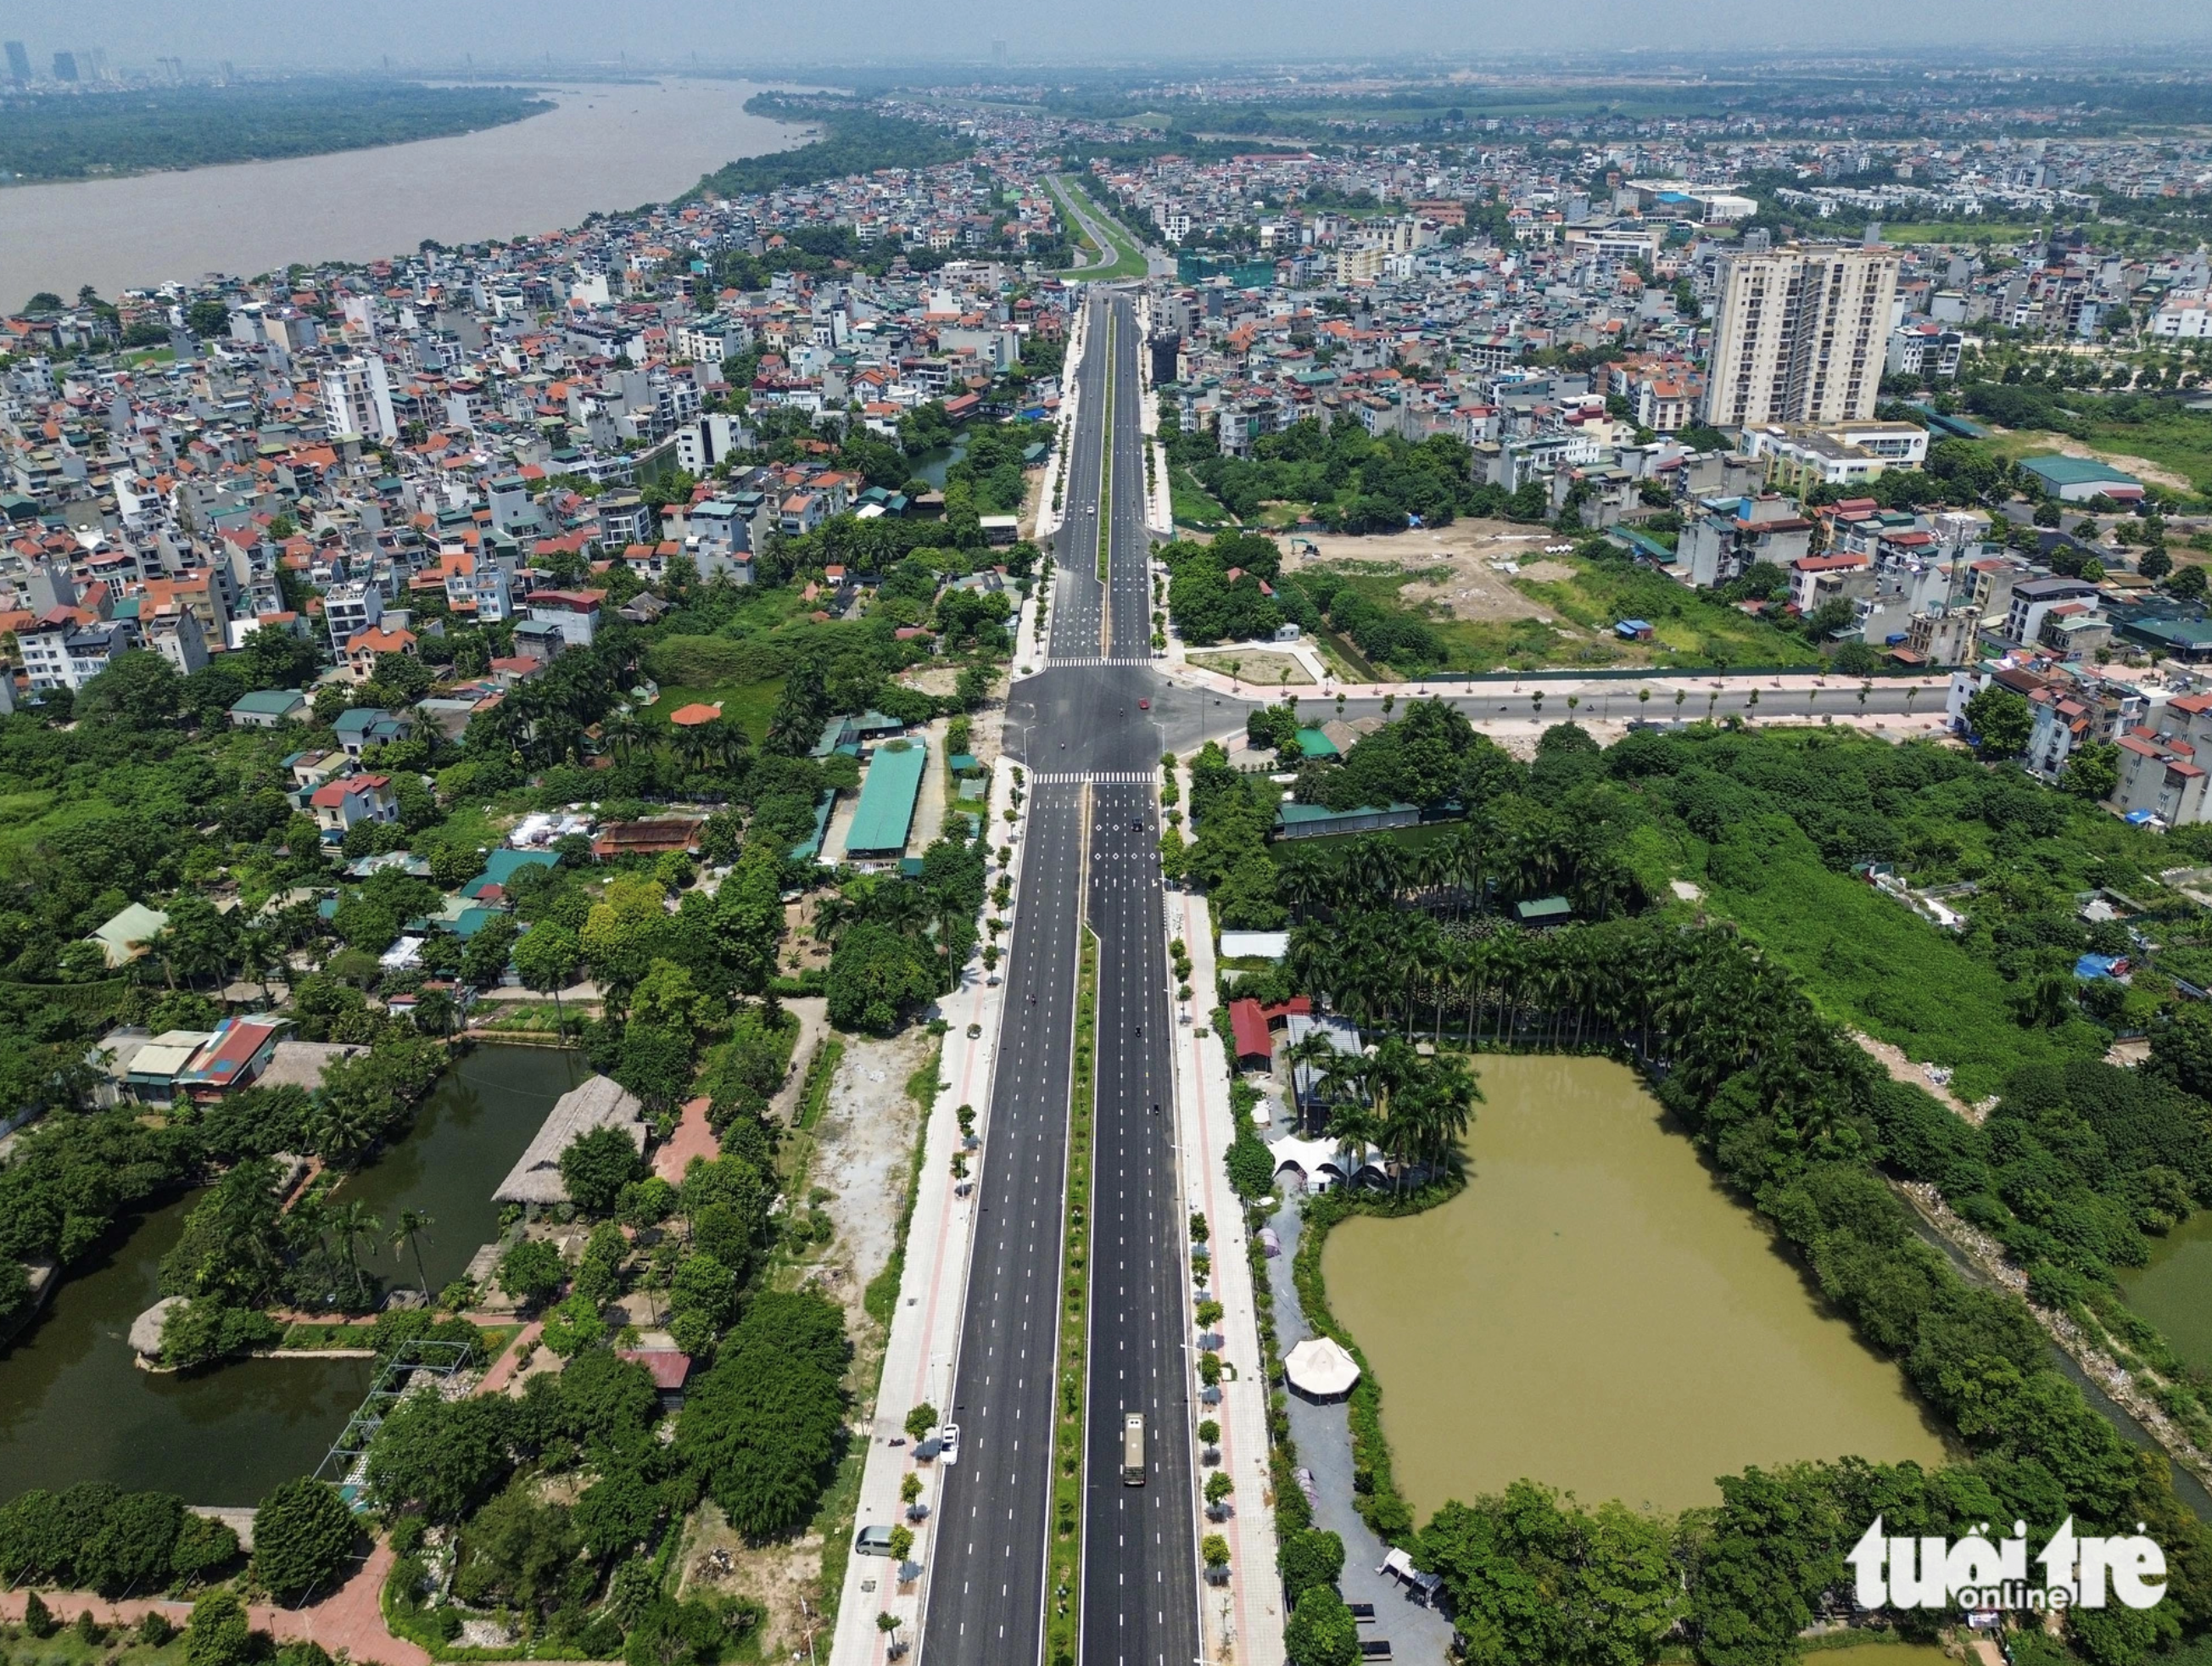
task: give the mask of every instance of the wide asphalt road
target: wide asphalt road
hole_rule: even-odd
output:
[[[1135,315],[1127,297],[1113,298],[1115,390],[1107,431],[1111,451],[1110,664],[1087,672],[1096,693],[1086,757],[1095,779],[1090,871],[1090,921],[1101,942],[1087,1413],[1083,1666],[1182,1666],[1200,1656],[1191,1402],[1194,1368],[1183,1199],[1175,1130],[1170,1036],[1173,1018],[1165,952],[1157,786],[1163,730],[1135,702],[1157,696],[1164,684],[1149,668],[1152,605]],[[1125,1417],[1134,1411],[1146,1418],[1146,1474],[1141,1487],[1125,1484],[1121,1473]]]
[[[1092,1232],[1091,1368],[1086,1505],[1085,1660],[1181,1666],[1198,1651],[1182,1190],[1176,1179],[1155,782],[1162,731],[1137,701],[1160,696],[1179,739],[1200,726],[1206,696],[1167,688],[1149,668],[1148,545],[1142,529],[1143,460],[1137,428],[1135,320],[1128,301],[1094,296],[1056,561],[1048,666],[1009,697],[1007,746],[1030,769],[1026,844],[1005,974],[1010,993],[979,1179],[981,1203],[949,1420],[962,1426],[961,1457],[943,1477],[921,1651],[936,1663],[1033,1662],[1041,1658],[1051,1547],[1050,1461],[1073,1003],[1085,903],[1102,942]],[[1143,1489],[1120,1485],[1120,1438],[1124,1408],[1146,1413],[1152,1471]],[[1101,487],[1109,430],[1115,453],[1113,593],[1097,581]],[[1131,397],[1109,402],[1109,353]]]
[[[1026,844],[1006,971],[1010,994],[978,1186],[981,1199],[950,1418],[962,1426],[962,1457],[944,1476],[921,1651],[936,1663],[1030,1662],[1041,1658],[1052,1544],[1049,1471],[1073,995],[1085,903],[1101,952],[1095,1134],[1085,1521],[1084,1660],[1121,1666],[1182,1666],[1199,1653],[1187,1258],[1171,1100],[1170,1000],[1157,854],[1158,752],[1221,720],[1209,696],[1169,686],[1149,668],[1150,593],[1133,309],[1126,298],[1093,295],[1057,555],[1047,667],[1015,685],[1008,706],[1007,746],[1030,769]],[[1122,1418],[1130,1409],[1146,1415],[1148,1474],[1142,1487],[1121,1483]],[[1113,453],[1111,587],[1097,581],[1102,483],[1109,442]],[[1109,399],[1109,360],[1123,397]]]

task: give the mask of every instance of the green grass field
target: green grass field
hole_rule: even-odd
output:
[[[1514,587],[1548,610],[1553,624],[1533,617],[1478,620],[1452,617],[1440,606],[1413,610],[1403,599],[1402,587],[1425,576],[1385,562],[1337,563],[1348,585],[1382,609],[1416,613],[1445,646],[1448,664],[1433,669],[1474,671],[1550,668],[1814,666],[1820,656],[1807,641],[1640,568],[1616,569],[1566,557],[1577,570],[1574,578],[1548,583],[1517,577]],[[1612,634],[1615,621],[1640,617],[1656,626],[1653,642],[1624,642]],[[1576,628],[1572,636],[1560,634],[1560,623]]]
[[[1992,964],[1892,897],[1863,883],[1823,867],[1801,834],[1784,841],[1747,837],[1744,854],[1686,874],[1706,888],[1706,905],[1714,915],[1730,920],[1796,976],[1824,1014],[1899,1046],[1914,1062],[1934,1061],[1955,1069],[1954,1091],[1972,1103],[1998,1091],[2006,1075],[2021,1066],[2100,1055],[2106,1033],[2078,1018],[2056,1030],[2025,1029],[2012,1017],[2013,987]]]
[[[658,699],[639,714],[650,726],[665,729],[672,713],[690,703],[720,704],[724,719],[738,724],[754,744],[758,745],[764,738],[781,692],[784,679],[778,678],[762,682],[706,688],[663,686]]]
[[[1893,245],[1924,243],[2009,243],[2036,234],[2042,228],[2033,224],[1970,219],[1946,222],[1882,223],[1882,240]]]
[[[2133,423],[2093,417],[2085,425],[2087,448],[2115,466],[2127,469],[2125,459],[2140,458],[2194,483],[2197,493],[2212,496],[2212,413],[2192,412],[2176,407],[2164,407],[2150,420]],[[2043,430],[2023,429],[1999,433],[1982,443],[2006,460],[2058,453],[2069,437]]]
[[[1100,204],[1079,175],[1060,174],[1049,177],[1048,185],[1060,204],[1072,243],[1086,249],[1096,247],[1075,216],[1073,199],[1079,196],[1082,205],[1104,232],[1115,258],[1111,266],[1073,273],[1087,279],[1107,280],[1145,277],[1147,268],[1145,254],[1130,234]]]
[[[1170,486],[1173,517],[1177,524],[1208,529],[1231,524],[1232,520],[1224,506],[1195,479],[1188,468],[1179,466],[1170,469]]]

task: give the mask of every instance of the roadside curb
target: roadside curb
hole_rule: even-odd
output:
[[[1169,939],[1181,938],[1192,963],[1190,1024],[1178,1012],[1174,1063],[1177,1131],[1189,1209],[1205,1213],[1208,1224],[1214,1298],[1224,1307],[1222,1404],[1212,1412],[1222,1426],[1221,1468],[1236,1483],[1226,1522],[1200,1523],[1200,1530],[1219,1531],[1230,1542],[1231,1560],[1226,1585],[1200,1584],[1201,1631],[1206,1659],[1235,1658],[1243,1666],[1282,1666],[1285,1656],[1267,1429],[1268,1385],[1262,1364],[1243,1210],[1227,1179],[1224,1154],[1234,1135],[1228,1062],[1221,1037],[1197,1035],[1217,979],[1209,906],[1202,897],[1170,891],[1164,914]]]
[[[948,1025],[939,1068],[940,1090],[932,1105],[899,1292],[870,1418],[854,1432],[868,1444],[852,1530],[902,1519],[899,1487],[907,1473],[921,1473],[932,1516],[913,1528],[923,1576],[907,1589],[896,1586],[896,1564],[876,1557],[848,1557],[829,1659],[832,1666],[883,1666],[890,1638],[877,1628],[877,1613],[886,1610],[902,1618],[902,1639],[918,1651],[926,1613],[939,1471],[915,1463],[902,1426],[908,1409],[922,1402],[949,1408],[963,1322],[977,1196],[956,1197],[950,1165],[961,1139],[956,1110],[963,1103],[975,1108],[981,1160],[988,1159],[992,1085],[1006,986],[988,984],[978,954],[963,971],[961,987],[941,1000],[939,1011]],[[1001,812],[1010,801],[1014,762],[1002,755],[995,762],[984,815],[987,839],[1003,839]],[[1012,874],[1018,891],[1027,841],[1017,837]],[[982,1033],[971,1040],[965,1032],[972,1022]]]

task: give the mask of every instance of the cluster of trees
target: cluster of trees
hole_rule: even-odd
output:
[[[1550,506],[1540,482],[1516,494],[1474,482],[1471,454],[1463,441],[1439,434],[1414,443],[1395,435],[1370,435],[1356,423],[1337,423],[1325,431],[1317,421],[1305,420],[1254,441],[1249,459],[1224,456],[1209,434],[1182,431],[1177,414],[1165,411],[1161,435],[1173,465],[1187,467],[1239,520],[1251,520],[1269,501],[1311,504],[1315,517],[1334,531],[1359,533],[1402,531],[1413,523],[1443,526],[1458,515],[1507,515],[1532,521],[1547,518]]]
[[[696,193],[720,197],[758,195],[884,168],[919,169],[960,160],[973,146],[948,128],[878,114],[862,101],[829,95],[758,94],[746,102],[747,112],[809,124],[824,130],[823,137],[797,148],[731,162],[702,178]]]
[[[180,1498],[158,1492],[125,1493],[107,1483],[82,1482],[58,1493],[32,1488],[0,1506],[0,1577],[10,1584],[92,1590],[111,1596],[144,1595],[207,1579],[232,1566],[240,1558],[239,1540],[225,1523],[187,1512]]]
[[[670,1526],[703,1497],[712,1497],[738,1530],[757,1540],[789,1534],[810,1517],[843,1449],[844,1371],[850,1354],[841,1310],[817,1294],[754,1294],[709,1368],[694,1377],[672,1443],[656,1437],[659,1402],[648,1372],[600,1344],[582,1347],[560,1373],[535,1376],[523,1397],[409,1398],[380,1429],[368,1461],[367,1481],[378,1508],[400,1522],[388,1596],[402,1617],[453,1626],[451,1608],[424,1614],[431,1574],[421,1548],[423,1523],[459,1527],[451,1592],[464,1605],[518,1613],[531,1634],[574,1644],[604,1659],[629,1647],[663,1664],[713,1658],[717,1645],[758,1617],[757,1611],[678,1608],[660,1597],[650,1556]],[[583,1484],[551,1491],[544,1480],[569,1474]]]
[[[1267,846],[1279,803],[1279,791],[1262,775],[1246,775],[1232,768],[1218,743],[1210,742],[1191,760],[1191,818],[1195,837],[1188,843],[1173,826],[1161,836],[1162,866],[1170,880],[1191,880],[1207,890],[1215,919],[1226,927],[1243,929],[1270,929],[1281,924],[1286,914],[1277,896],[1277,874]]]
[[[1182,637],[1194,647],[1227,641],[1266,641],[1286,621],[1312,630],[1321,628],[1322,614],[1301,583],[1283,578],[1279,549],[1273,539],[1262,534],[1224,532],[1206,544],[1179,539],[1162,547],[1158,555],[1170,572],[1169,611]]]
[[[28,1303],[21,1263],[50,1257],[65,1266],[94,1247],[117,1220],[213,1167],[231,1166],[189,1216],[184,1237],[163,1261],[162,1292],[195,1298],[171,1314],[164,1346],[170,1364],[191,1365],[270,1341],[267,1322],[249,1310],[275,1300],[366,1311],[381,1297],[381,1283],[359,1265],[358,1243],[371,1230],[356,1215],[311,1196],[289,1215],[281,1214],[269,1157],[280,1150],[321,1155],[341,1166],[356,1162],[399,1127],[443,1066],[442,1050],[428,1043],[399,1037],[331,1067],[316,1096],[289,1087],[248,1089],[195,1115],[186,1111],[149,1128],[130,1106],[46,1120],[23,1135],[15,1161],[0,1173],[0,1323]]]

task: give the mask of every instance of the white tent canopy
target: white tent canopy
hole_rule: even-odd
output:
[[[1360,1377],[1359,1368],[1348,1352],[1334,1341],[1326,1337],[1310,1337],[1295,1346],[1285,1361],[1285,1373],[1291,1387],[1313,1398],[1331,1399],[1346,1395]]]

